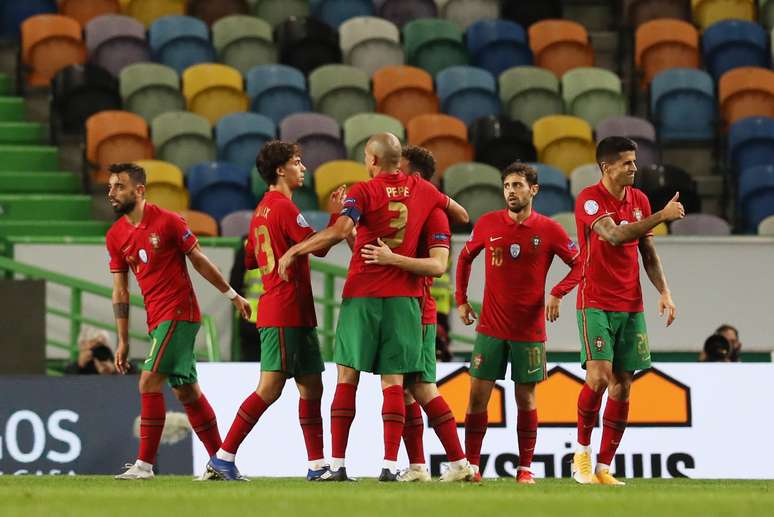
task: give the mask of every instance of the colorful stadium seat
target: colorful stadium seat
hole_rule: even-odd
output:
[[[121,109],[121,99],[119,93],[117,81],[110,73],[97,65],[87,64],[85,65],[71,65],[59,71],[54,77],[51,84],[52,99],[51,104],[51,125],[56,130],[61,130],[67,133],[82,133],[86,119],[95,113],[106,110]]]
[[[730,235],[731,231],[730,225],[723,219],[715,215],[694,213],[695,214],[687,214],[684,218],[672,222],[670,226],[670,233],[673,235],[696,236],[726,236]]]
[[[501,171],[515,161],[534,162],[537,158],[537,154],[532,142],[532,134],[530,129],[520,121],[511,120],[503,116],[490,116],[477,119],[469,127],[469,138],[475,149],[477,162],[489,164]]]
[[[407,125],[414,116],[425,114],[439,113],[439,102],[433,90],[433,79],[427,72],[419,68],[408,66],[389,66],[378,70],[373,76],[373,91],[377,104],[377,111],[391,116],[400,120],[403,125]]]
[[[319,67],[327,64],[340,63],[342,59],[338,33],[335,29],[324,23],[311,17],[305,18],[290,18],[275,28],[275,42],[279,51],[279,59],[281,63],[297,68],[303,73],[307,74]]]
[[[661,18],[670,18],[689,21],[691,18],[690,5],[687,0],[624,0],[623,6],[624,14],[624,18],[631,27],[636,28],[644,23]]]
[[[467,28],[466,35],[467,46],[473,63],[477,66],[486,70],[496,77],[506,70],[518,66],[533,65],[532,52],[528,44],[526,31],[519,25],[513,22],[505,20],[481,20],[474,23]]]
[[[164,16],[154,21],[149,30],[149,43],[154,60],[171,67],[181,74],[186,69],[197,64],[215,61],[215,52],[210,41],[208,27],[202,20],[188,16]]]
[[[160,160],[143,160],[135,162],[146,171],[146,191],[145,196],[146,200],[168,210],[179,212],[187,210],[189,203],[189,195],[184,186],[183,173],[176,165]]]
[[[227,115],[219,120],[215,128],[215,140],[218,152],[218,160],[233,163],[245,170],[249,170],[255,163],[257,153],[264,143],[275,138],[276,134],[275,124],[273,120],[265,116],[249,112],[240,112]]]
[[[200,163],[191,167],[186,176],[187,183],[191,198],[191,208],[207,213],[216,220],[221,220],[230,213],[241,210],[253,210],[256,204],[252,193],[249,188],[250,179],[248,171],[230,163],[213,161]]]
[[[248,99],[244,91],[244,82],[241,74],[236,69],[219,64],[204,63],[187,68],[182,75],[182,90],[187,101],[188,109],[205,117],[214,125],[222,117],[231,113],[244,111],[248,110]]]
[[[309,16],[310,12],[309,0],[257,0],[254,5],[254,13],[257,17],[266,21],[275,27],[292,17],[301,18]]]
[[[716,102],[712,78],[704,71],[686,68],[672,68],[664,71],[654,77],[650,87],[650,101],[651,113],[661,141],[704,141],[714,139],[716,118]]]
[[[375,108],[375,102],[370,90],[370,80],[368,74],[363,70],[347,65],[334,64],[321,66],[309,74],[309,92],[314,104],[315,111],[331,116],[341,124],[350,117],[362,112],[372,112]]]
[[[346,185],[349,187],[356,183],[369,180],[369,176],[366,168],[364,164],[348,160],[339,160],[326,163],[319,167],[315,173],[315,190],[317,194],[319,206],[321,210],[327,210],[329,196],[335,189],[342,185]]]
[[[206,213],[193,210],[186,210],[178,213],[186,220],[189,229],[198,237],[218,237],[218,222]]]
[[[734,68],[745,66],[758,67],[767,67],[769,63],[768,44],[768,33],[757,23],[740,20],[723,20],[712,25],[705,30],[702,36],[702,44],[703,60],[711,74],[717,80],[726,72]]]
[[[136,113],[144,118],[149,124],[156,116],[169,111],[178,111],[186,109],[186,102],[180,90],[180,80],[175,70],[164,65],[153,63],[137,63],[123,68],[119,76],[120,92],[126,110]]]
[[[570,178],[570,192],[573,197],[577,197],[583,189],[597,184],[602,178],[600,169],[597,163],[590,163],[586,164],[580,165],[571,171]]]
[[[580,67],[568,71],[562,77],[561,83],[566,113],[586,120],[590,125],[595,126],[601,121],[611,117],[622,116],[626,114],[627,100],[623,94],[621,80],[615,73],[600,68],[586,67]]]
[[[718,93],[721,118],[726,125],[730,125],[743,118],[754,116],[774,116],[774,71],[766,68],[750,67],[739,67],[726,72],[720,79],[718,85]]]
[[[25,0],[23,1],[4,1],[0,3],[0,24],[3,38],[14,40],[18,38],[20,26],[26,19],[39,14],[53,14],[57,12],[56,0]]]
[[[328,161],[347,159],[347,151],[341,138],[341,128],[338,122],[329,116],[317,113],[299,113],[286,117],[280,124],[280,138],[286,141],[298,143],[302,149],[302,160],[308,171],[307,175],[312,178],[317,168]]]
[[[771,237],[774,236],[774,215],[764,218],[759,224],[757,230],[758,235]]]
[[[530,127],[538,119],[549,115],[560,114],[564,112],[564,102],[560,94],[559,80],[551,71],[541,68],[529,66],[521,66],[507,70],[501,74],[498,81],[500,96],[503,107],[503,112],[513,119],[519,120]]]
[[[750,168],[774,163],[774,117],[747,117],[740,120],[730,126],[728,136],[728,146],[730,159],[735,173]]]
[[[400,31],[394,24],[381,18],[366,16],[350,18],[339,26],[340,43],[344,62],[366,71],[370,77],[378,70],[386,66],[395,65],[399,66],[404,64],[404,53],[400,41]]]
[[[562,212],[556,213],[551,216],[552,219],[559,223],[571,238],[577,237],[577,229],[575,217],[574,212],[569,211],[567,212]]]
[[[574,208],[574,201],[568,190],[568,185],[567,176],[561,171],[551,166],[540,163],[531,163],[531,165],[537,169],[538,175],[539,193],[533,198],[533,206],[537,212],[550,217],[556,214],[564,212],[571,212]]]
[[[665,70],[673,68],[699,68],[699,34],[695,27],[686,21],[669,19],[656,19],[639,26],[636,32],[635,41],[635,60],[637,68],[641,73],[641,88],[646,88],[656,75]]]
[[[85,26],[90,20],[103,15],[120,13],[120,4],[118,0],[61,0],[59,3],[59,13],[77,20],[81,26]]]
[[[147,27],[150,27],[157,19],[167,16],[183,15],[185,11],[185,0],[129,0],[124,9],[125,14],[137,19]]]
[[[434,18],[438,15],[436,3],[432,0],[374,0],[374,4],[377,15],[390,21],[400,28],[414,20],[422,18]]]
[[[459,65],[467,65],[469,61],[468,51],[463,42],[463,33],[453,22],[430,18],[414,19],[403,27],[404,45],[407,62],[411,65],[424,69],[433,77],[446,68]]]
[[[504,208],[505,204],[503,196],[503,189],[500,171],[489,165],[475,162],[464,162],[453,165],[446,170],[443,179],[444,192],[455,199],[459,203],[466,207],[470,217],[471,223],[475,223],[482,215],[493,210]]]
[[[755,232],[761,223],[768,217],[774,214],[774,165],[769,164],[754,167],[741,171],[739,182],[738,204],[745,223],[744,230],[750,232]]]
[[[625,136],[635,141],[638,145],[636,153],[638,166],[646,166],[660,162],[660,153],[657,143],[657,139],[655,127],[648,120],[635,117],[625,116],[620,117],[612,117],[604,120],[598,124],[595,129],[597,143],[606,137],[615,136]]]
[[[568,176],[577,166],[595,161],[595,147],[592,135],[592,128],[585,120],[575,117],[563,115],[554,115],[538,119],[533,125],[533,140],[538,153],[539,162],[554,166],[562,171]]]
[[[340,28],[341,24],[353,18],[358,17],[372,16],[374,12],[373,2],[370,0],[311,0],[310,3],[312,15],[331,26]]]
[[[460,119],[468,126],[478,118],[492,115],[498,115],[501,110],[501,104],[497,92],[495,78],[485,70],[469,66],[454,66],[445,69],[437,74],[436,81],[437,93],[441,103],[441,108],[443,112]]]
[[[212,137],[212,129],[208,120],[200,115],[185,111],[173,111],[161,114],[154,119],[151,124],[151,133],[157,159],[173,163],[186,173],[191,166],[201,162],[214,160],[216,156],[216,147]]]
[[[350,159],[359,163],[363,163],[365,146],[369,138],[377,133],[386,132],[392,133],[402,141],[405,141],[405,131],[400,121],[392,117],[386,115],[375,113],[361,113],[351,117],[345,121],[343,125],[344,135],[344,141]]]
[[[86,43],[90,61],[100,65],[118,78],[122,69],[131,64],[150,60],[150,52],[146,41],[145,28],[140,22],[128,16],[116,15],[104,15],[93,18],[84,28]]]
[[[437,3],[440,17],[452,21],[458,25],[461,30],[465,31],[472,25],[481,20],[497,20],[499,17],[499,9],[498,0],[437,0]]]
[[[548,69],[560,78],[569,70],[579,67],[589,67],[594,66],[595,59],[594,50],[591,45],[587,30],[581,25],[571,21],[556,19],[538,21],[528,28],[530,46],[532,50],[536,66]]]
[[[86,120],[86,157],[96,170],[93,179],[98,183],[107,183],[108,177],[107,169],[111,164],[129,162],[154,158],[154,148],[149,138],[148,126],[144,119],[138,115],[125,111],[103,111],[93,115]]]
[[[212,26],[212,39],[219,61],[240,71],[241,75],[246,75],[250,69],[259,65],[277,63],[277,52],[273,42],[272,27],[265,21],[251,16],[239,15],[230,15],[217,20]]]
[[[468,133],[465,124],[459,119],[443,114],[424,114],[412,118],[407,126],[408,140],[410,144],[417,145],[427,148],[434,155],[436,162],[436,172],[434,180],[440,181],[448,167],[461,162],[468,162],[473,161],[474,151],[468,140]]]
[[[756,7],[755,0],[691,0],[691,5],[694,22],[703,30],[706,29],[718,21],[729,19],[737,19],[751,21],[755,21]]]
[[[201,19],[209,26],[211,26],[222,18],[234,15],[247,15],[249,12],[248,0],[219,0],[216,2],[209,0],[189,0],[187,3],[187,10],[188,14],[197,18]]]
[[[307,92],[306,80],[303,74],[295,68],[283,65],[259,65],[250,70],[246,77],[247,93],[251,101],[251,110],[269,117],[278,124],[287,116],[295,113],[311,111],[312,107],[311,100]]]
[[[56,73],[70,65],[85,63],[86,53],[79,23],[74,19],[64,16],[52,14],[41,14],[27,18],[21,25],[21,53],[22,63],[28,67],[29,72],[25,81],[31,86],[47,86]]]
[[[220,221],[221,235],[225,237],[242,237],[248,234],[251,221],[255,210],[240,210],[227,215]]]

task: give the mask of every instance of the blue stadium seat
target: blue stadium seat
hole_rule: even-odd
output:
[[[766,68],[769,64],[768,47],[768,38],[764,29],[758,23],[737,19],[726,19],[713,24],[704,31],[701,38],[703,59],[707,69],[717,81],[726,72],[734,68],[749,66]]]
[[[187,68],[196,64],[215,61],[215,51],[210,41],[208,26],[201,20],[188,16],[164,16],[153,22],[149,28],[149,43],[154,60],[173,68],[180,74]]]
[[[440,71],[436,78],[436,90],[441,103],[442,111],[460,119],[468,126],[478,118],[501,113],[501,104],[497,92],[495,78],[487,71],[479,68],[468,66],[453,66]]]
[[[667,69],[655,76],[650,86],[650,101],[652,117],[658,130],[661,141],[706,141],[714,138],[716,117],[716,104],[713,79],[705,72],[700,70],[684,68]]]
[[[5,0],[0,3],[0,38],[4,39],[13,40],[18,39],[20,26],[29,17],[41,14],[57,14],[57,2],[53,0]]]
[[[574,208],[574,201],[572,196],[569,191],[567,176],[560,170],[547,164],[537,163],[529,163],[538,170],[538,183],[540,187],[539,191],[533,200],[533,207],[540,213],[549,217],[562,212],[572,212]]]
[[[330,213],[316,210],[310,210],[308,211],[304,211],[303,215],[306,220],[313,229],[318,232],[327,227],[330,220]]]
[[[480,20],[468,27],[466,34],[467,47],[475,65],[488,71],[496,77],[511,67],[533,65],[533,55],[528,43],[526,31],[515,22],[504,20]]]
[[[745,223],[745,231],[755,233],[760,222],[769,216],[774,214],[774,165],[763,165],[741,170],[739,185],[739,201]]]
[[[230,162],[237,165],[243,169],[248,170],[253,166],[258,151],[264,143],[276,137],[276,129],[274,121],[266,116],[254,113],[239,112],[222,117],[218,122],[215,129],[215,134],[218,153],[218,160]]]
[[[738,121],[729,127],[729,155],[735,171],[737,172],[761,165],[774,164],[774,117],[748,117]]]
[[[235,165],[224,162],[203,162],[189,168],[186,175],[187,185],[191,200],[191,208],[208,214],[218,221],[230,213],[242,210],[251,210],[255,208],[256,202],[250,188],[249,172]]]
[[[259,65],[250,70],[247,74],[247,93],[251,101],[251,110],[269,117],[278,125],[289,114],[312,111],[312,103],[308,93],[304,75],[298,70],[292,67],[284,65]]]
[[[374,12],[373,2],[370,0],[311,0],[310,5],[313,16],[333,27],[337,29],[340,24],[349,19],[360,16],[372,16]]]

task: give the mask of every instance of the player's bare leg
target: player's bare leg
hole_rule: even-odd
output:
[[[519,450],[519,465],[517,469],[517,482],[523,484],[534,484],[533,474],[530,469],[536,441],[538,422],[535,392],[536,383],[520,383],[515,385],[515,397],[518,410],[517,431]]]
[[[488,422],[487,407],[495,382],[493,381],[471,377],[471,381],[468,406],[466,411],[465,428],[465,453],[475,472],[474,477],[476,481],[480,481],[481,477],[480,472],[480,453],[484,437],[486,433]]]
[[[318,373],[296,377],[296,385],[299,392],[299,419],[304,438],[308,459],[308,466],[307,479],[311,481],[321,480],[323,475],[329,472],[328,466],[324,458],[323,445],[323,431],[321,413],[321,399],[323,392],[322,376]]]
[[[603,432],[595,472],[598,483],[607,485],[620,486],[626,484],[613,477],[610,473],[610,465],[624,433],[628,417],[630,388],[633,378],[633,372],[613,372],[608,387],[608,397],[603,418]]]
[[[405,418],[405,410],[403,400],[403,374],[381,374],[381,384],[383,395],[382,415],[384,432],[384,453],[383,466],[378,481],[397,481],[398,470],[397,465],[397,460]]]
[[[330,481],[347,481],[352,479],[347,476],[345,464],[346,449],[351,425],[355,416],[355,408],[356,392],[359,381],[360,372],[347,366],[337,364],[337,384],[331,408],[331,428],[332,454],[330,467],[331,471]]]
[[[398,481],[403,482],[426,482],[431,480],[425,461],[423,445],[424,422],[421,413],[421,409],[419,404],[412,395],[409,387],[404,387],[404,404],[406,416],[402,437],[409,459],[409,467],[401,472],[398,476]],[[409,384],[414,382],[413,377],[405,379],[404,384]]]
[[[587,360],[586,365],[586,379],[578,399],[578,435],[576,451],[573,458],[572,470],[574,479],[581,484],[593,484],[599,482],[593,472],[590,443],[592,431],[596,422],[604,393],[613,378],[612,363],[604,360]]]

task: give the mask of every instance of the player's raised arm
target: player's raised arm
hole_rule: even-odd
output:
[[[447,247],[434,247],[429,250],[429,257],[425,258],[419,258],[409,257],[395,253],[379,238],[376,245],[370,244],[364,246],[361,250],[361,254],[365,260],[366,264],[393,266],[420,276],[441,277],[446,270],[446,266],[448,262],[449,250]]]
[[[112,301],[118,339],[118,345],[115,357],[115,363],[116,369],[122,374],[126,374],[128,367],[129,339],[129,305],[130,297],[128,285],[128,271],[113,272],[113,282]]]
[[[642,257],[643,266],[652,284],[660,294],[658,306],[660,317],[666,312],[667,316],[666,327],[670,326],[676,318],[676,307],[672,299],[660,258],[656,251],[654,240],[652,236],[648,236],[641,239],[639,243],[639,250]]]
[[[251,314],[251,308],[248,302],[231,287],[217,268],[202,251],[197,243],[187,254],[189,260],[196,271],[211,284],[229,299],[239,312],[245,319],[249,319]]]

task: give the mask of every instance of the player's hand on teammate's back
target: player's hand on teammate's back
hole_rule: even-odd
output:
[[[334,214],[340,213],[343,208],[344,202],[347,194],[346,185],[341,185],[330,194],[328,206],[328,212]]]
[[[671,222],[678,219],[682,219],[685,215],[685,210],[682,204],[678,201],[679,197],[679,192],[676,192],[672,199],[668,202],[662,210],[662,212],[667,220]]]
[[[366,264],[385,265],[391,265],[394,254],[390,248],[380,239],[377,239],[377,244],[366,244],[361,250],[361,255],[365,261]]]
[[[128,346],[125,344],[119,344],[116,351],[115,356],[115,365],[118,372],[122,374],[126,374],[129,368],[128,357]]]
[[[295,257],[291,254],[290,250],[281,256],[277,265],[277,273],[283,281],[289,281],[289,275],[288,270],[292,264]]]
[[[560,309],[561,298],[558,298],[552,295],[549,295],[549,299],[545,309],[546,311],[546,321],[553,322],[558,320],[560,313],[559,309]]]
[[[478,318],[470,303],[465,303],[457,306],[458,313],[462,322],[466,325],[470,325]]]
[[[232,301],[232,303],[239,312],[242,317],[246,320],[250,320],[252,310],[250,305],[244,297],[237,295]]]
[[[658,305],[659,309],[659,315],[663,316],[666,311],[667,314],[666,328],[670,326],[676,318],[676,307],[672,299],[670,291],[666,291],[661,294]]]

